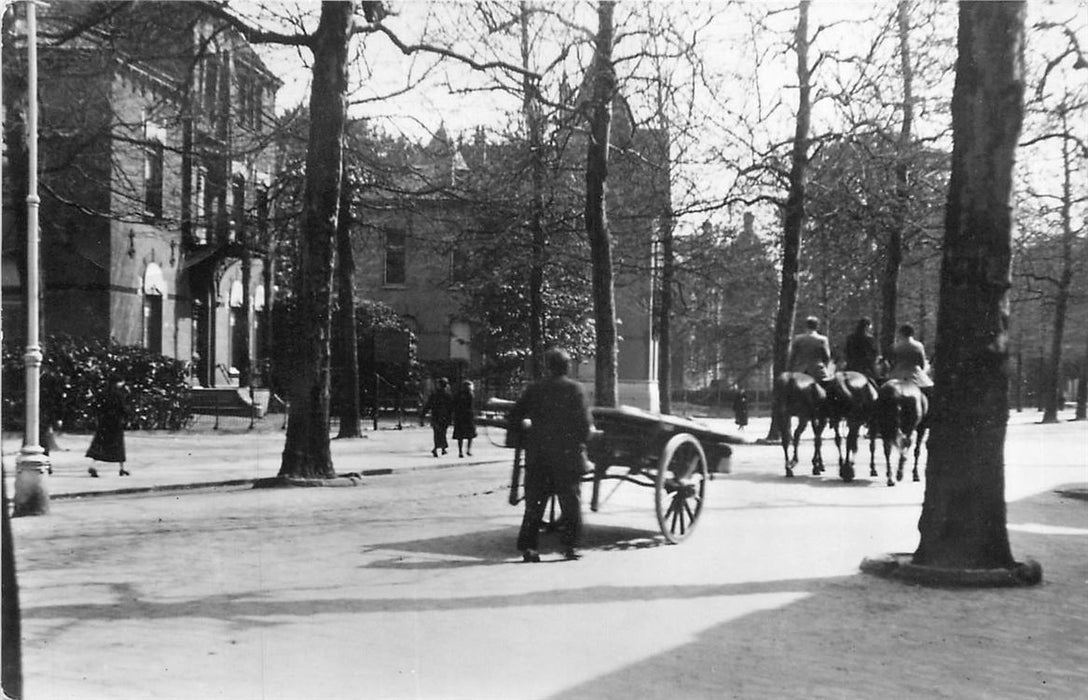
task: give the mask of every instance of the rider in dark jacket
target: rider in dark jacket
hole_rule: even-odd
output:
[[[879,352],[877,342],[871,331],[872,325],[870,318],[864,317],[858,320],[854,333],[847,337],[845,348],[845,371],[855,371],[863,374],[871,380],[876,381],[879,374],[878,370]]]

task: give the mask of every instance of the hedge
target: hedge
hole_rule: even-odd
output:
[[[41,422],[71,432],[90,432],[96,427],[96,407],[111,374],[125,379],[128,392],[128,412],[127,429],[158,429],[179,430],[190,421],[190,386],[185,364],[179,360],[153,353],[142,347],[62,336],[51,336],[44,341],[40,386]],[[3,429],[22,430],[24,426],[25,384],[23,350],[5,342],[3,349]]]

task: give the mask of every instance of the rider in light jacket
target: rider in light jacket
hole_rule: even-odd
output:
[[[924,347],[922,343],[914,338],[914,328],[909,324],[904,324],[898,329],[896,341],[892,349],[890,359],[892,367],[887,376],[888,379],[896,379],[912,381],[920,387],[927,396],[931,393],[931,388],[934,384],[928,373],[928,364]]]
[[[818,332],[819,322],[817,318],[809,316],[805,321],[806,331],[794,337],[791,343],[788,362],[789,371],[805,373],[811,376],[821,384],[828,382],[833,377],[828,367],[831,360],[830,345],[827,337]]]

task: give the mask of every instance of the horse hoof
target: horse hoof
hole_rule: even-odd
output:
[[[785,474],[786,478],[793,478],[794,474],[792,469],[787,469]]]
[[[920,477],[918,475],[914,475],[912,479],[913,482],[918,482],[920,481]]]
[[[849,482],[853,480],[855,475],[853,470],[848,468],[844,468],[840,470],[840,478],[845,482]]]
[[[873,478],[878,477],[878,473],[874,470],[871,470],[869,476]]]
[[[888,479],[887,482],[887,486],[889,487],[893,487],[897,484],[894,483],[896,482],[891,479]]]

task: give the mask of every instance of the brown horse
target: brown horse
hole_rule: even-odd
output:
[[[813,475],[818,475],[823,472],[823,462],[821,452],[822,434],[827,420],[824,413],[827,393],[812,376],[803,373],[793,372],[784,372],[775,379],[773,394],[773,414],[779,429],[785,460],[786,477],[794,477],[793,468],[798,462],[798,444],[800,436],[807,425],[811,422],[814,438]],[[791,432],[791,417],[798,417],[796,429]],[[792,461],[790,457],[791,442],[793,451]]]
[[[873,420],[877,398],[877,390],[874,384],[862,373],[851,371],[836,373],[827,390],[827,420],[833,429],[835,442],[839,457],[839,476],[844,481],[852,481],[855,475],[854,467],[859,446],[859,440],[862,426],[869,427],[870,476],[876,476],[875,463],[875,445]],[[842,446],[842,438],[840,427],[841,422],[846,422],[847,429],[845,453]]]
[[[927,427],[928,399],[917,384],[908,380],[891,379],[879,388],[876,409],[876,423],[883,442],[886,467],[887,486],[894,486],[896,482],[902,480],[906,460],[913,438],[915,442],[913,472],[913,481],[919,481],[918,464],[920,452]],[[891,470],[890,452],[894,445],[899,455],[896,477],[893,482]]]

